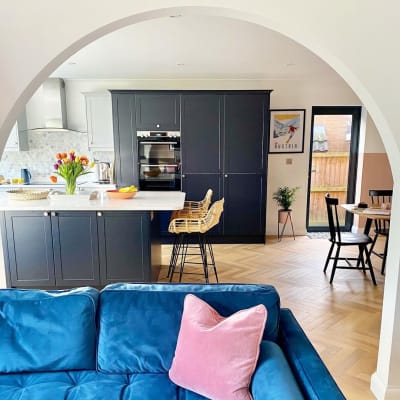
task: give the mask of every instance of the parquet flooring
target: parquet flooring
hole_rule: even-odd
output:
[[[369,390],[371,374],[375,371],[377,357],[382,301],[384,285],[384,278],[380,273],[381,260],[373,256],[373,262],[378,285],[376,288],[368,277],[355,270],[337,270],[333,284],[329,284],[330,266],[326,275],[322,272],[330,242],[325,239],[309,239],[306,235],[295,238],[286,237],[279,243],[274,236],[268,239],[266,245],[253,244],[213,245],[220,282],[231,283],[257,283],[274,285],[280,294],[282,306],[291,308],[299,322],[345,395],[348,400],[371,400],[375,398]],[[165,281],[171,246],[163,246],[163,266],[160,272],[160,281]],[[182,282],[204,282],[204,277],[195,275],[184,275]],[[214,282],[214,277],[210,273],[210,281]],[[188,270],[198,268],[189,266]]]

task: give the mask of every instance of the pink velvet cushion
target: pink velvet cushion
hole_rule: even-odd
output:
[[[264,305],[260,305],[239,311],[229,317],[225,318],[220,315],[207,303],[193,295],[188,294],[185,298],[181,325],[174,357],[169,374],[170,379],[177,385],[214,400],[252,400],[249,390],[250,381],[255,369],[259,354],[259,349],[266,321],[267,311]]]

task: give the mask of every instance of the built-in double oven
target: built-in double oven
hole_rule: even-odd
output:
[[[181,162],[180,139],[180,132],[163,132],[137,131],[139,181],[139,186],[140,190],[169,191],[177,191],[181,190]]]

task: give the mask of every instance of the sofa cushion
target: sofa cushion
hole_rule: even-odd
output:
[[[54,371],[78,369],[95,369],[96,343],[96,310],[98,295],[98,291],[91,288],[80,288],[68,291],[49,291],[6,289],[0,291],[0,372],[4,373],[28,371]]]
[[[0,399],[5,400],[126,400],[147,400],[162,399],[175,400],[186,399],[179,396],[179,390],[168,378],[166,374],[121,375],[103,374],[93,371],[71,371],[67,372],[28,373],[20,374],[0,375]]]
[[[220,314],[225,317],[245,308],[260,304],[264,304],[268,311],[268,317],[262,338],[277,341],[280,302],[279,297],[274,287],[266,285],[210,284],[112,284],[103,289],[100,294],[98,359],[98,367],[101,371],[111,373],[156,373],[167,372],[171,365],[175,350],[182,314],[184,298],[188,293],[192,293],[207,302]]]
[[[249,391],[250,381],[255,369],[258,358],[260,344],[266,320],[267,314],[265,306],[259,305],[239,311],[225,318],[220,316],[216,311],[205,302],[190,294],[185,297],[183,314],[174,358],[169,374],[172,381],[178,385],[210,398],[217,400],[231,399],[252,400]]]

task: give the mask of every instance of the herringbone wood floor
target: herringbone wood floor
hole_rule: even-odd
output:
[[[369,389],[371,374],[375,371],[377,357],[384,279],[380,272],[381,260],[373,255],[373,261],[378,287],[373,285],[368,275],[364,276],[360,271],[337,270],[333,284],[329,284],[330,266],[326,275],[322,272],[330,242],[325,239],[310,239],[304,235],[295,239],[286,236],[280,243],[274,238],[268,238],[266,245],[252,244],[228,245],[213,245],[220,282],[258,283],[275,285],[280,295],[282,306],[291,308],[306,333],[347,398],[351,400],[365,400],[374,399]],[[163,246],[163,266],[160,272],[160,281],[165,281],[171,246]],[[184,275],[182,282],[204,282],[203,276]],[[189,266],[187,270],[198,270],[198,267]],[[210,272],[210,281],[214,283],[214,277]]]

